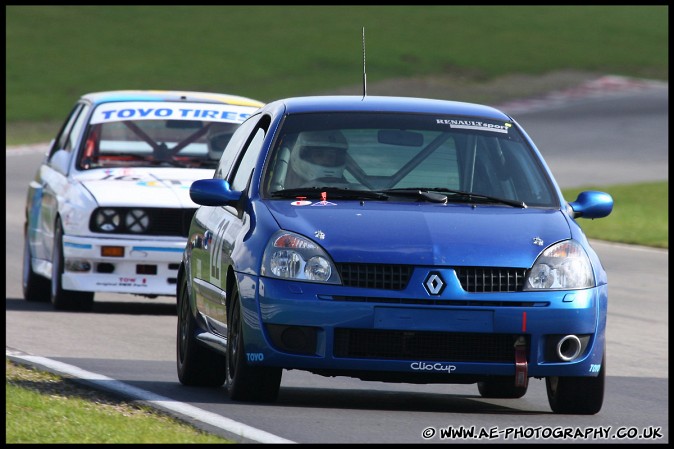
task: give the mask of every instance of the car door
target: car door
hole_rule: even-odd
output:
[[[32,254],[39,259],[50,260],[52,256],[55,220],[58,213],[59,203],[64,198],[68,185],[68,176],[69,168],[76,153],[89,110],[89,106],[83,103],[77,103],[64,123],[57,137],[53,142],[49,152],[39,169],[34,180],[29,184],[28,195],[29,212],[30,216],[28,222]]]
[[[236,253],[249,226],[250,218],[245,204],[248,200],[247,191],[252,176],[257,176],[253,171],[258,161],[269,126],[269,118],[253,117],[242,125],[226,148],[214,177],[221,177],[230,183],[232,190],[243,192],[242,198],[236,206],[201,207],[197,212],[197,222],[203,222],[205,230],[203,239],[206,244],[200,249],[193,249],[193,260],[209,260],[209,269],[196,270],[195,277],[200,278],[202,282],[197,281],[194,285],[197,293],[197,307],[207,318],[212,329],[221,334],[226,336],[226,314],[225,293],[227,289],[227,273],[230,267],[237,269]]]

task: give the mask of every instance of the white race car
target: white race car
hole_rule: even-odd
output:
[[[25,213],[23,280],[23,296],[28,301],[51,301],[55,309],[91,309],[95,292],[127,293],[151,297],[176,294],[176,278],[191,219],[197,207],[189,197],[189,188],[194,180],[212,177],[223,150],[235,129],[264,103],[246,97],[202,92],[125,90],[85,94],[77,101],[54,140],[28,189]]]

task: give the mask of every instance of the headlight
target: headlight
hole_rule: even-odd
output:
[[[588,256],[580,244],[572,240],[568,240],[554,245],[547,249],[538,257],[525,282],[524,290],[529,291],[543,289],[579,289],[593,287],[595,283],[592,268]]]
[[[145,210],[139,209],[131,209],[126,213],[125,220],[125,224],[126,228],[131,232],[136,233],[142,233],[146,232],[149,226],[149,219],[148,215]]]
[[[294,280],[340,284],[341,282],[334,265],[325,251],[311,240],[297,234],[286,231],[279,231],[273,235],[266,247],[263,257],[261,271],[263,276]]]
[[[117,210],[113,209],[108,209],[104,208],[97,211],[93,221],[95,229],[99,230],[103,232],[115,232],[119,227],[121,220],[120,215]]]

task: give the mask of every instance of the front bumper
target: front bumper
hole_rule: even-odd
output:
[[[602,363],[607,305],[607,286],[584,290],[566,291],[467,294],[472,299],[421,300],[383,293],[340,287],[340,296],[335,296],[335,287],[262,278],[238,274],[244,326],[245,349],[249,363],[330,374],[385,379],[404,379],[407,383],[418,376],[421,382],[455,383],[476,381],[487,376],[513,376],[516,372],[514,341],[525,341],[527,377],[568,376],[596,376]],[[556,352],[557,344],[567,335],[578,336],[582,343],[577,356],[568,361],[560,359]]]
[[[64,272],[62,279],[63,287],[69,290],[99,292],[127,293],[152,296],[165,295],[174,296],[176,292],[176,280],[178,269],[187,239],[175,238],[161,240],[157,237],[152,239],[107,239],[65,236],[63,238]],[[123,249],[123,256],[119,257],[102,256],[103,247],[115,247]]]

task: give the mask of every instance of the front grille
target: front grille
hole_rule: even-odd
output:
[[[382,264],[337,263],[337,269],[344,286],[364,288],[391,290],[403,290],[406,288],[414,268],[413,266],[405,265]]]
[[[337,263],[337,269],[344,286],[388,290],[404,290],[408,284],[414,269],[412,265],[348,263]],[[453,267],[464,291],[471,293],[504,292],[517,292],[523,290],[527,270],[523,268],[474,267]]]
[[[91,216],[89,227],[92,232],[110,234],[122,234],[187,237],[189,232],[189,228],[191,221],[196,209],[148,208],[110,207],[95,209]],[[97,213],[100,209],[104,209],[108,211],[113,210],[119,215],[119,224],[114,230],[104,231],[97,227],[96,222]],[[138,210],[144,211],[147,216],[147,226],[139,226],[138,224],[142,220],[126,219],[128,213],[137,215]],[[135,231],[127,225],[129,223],[136,226]],[[139,232],[137,229],[143,229]]]
[[[187,237],[189,232],[189,228],[191,221],[196,209],[153,209],[150,218],[153,225],[147,233],[157,235],[169,235]]]
[[[435,332],[428,331],[422,332],[373,329],[357,329],[337,328],[335,332],[333,355],[340,358],[353,358],[442,361],[455,362],[479,362],[508,363],[515,361],[514,350],[514,344],[518,336],[511,334],[486,334]]]
[[[526,274],[526,269],[514,268],[463,267],[457,267],[455,270],[462,287],[467,292],[478,293],[485,292],[515,292],[522,291]]]

